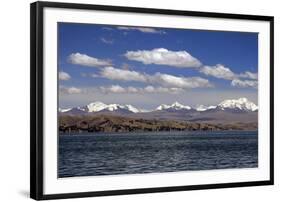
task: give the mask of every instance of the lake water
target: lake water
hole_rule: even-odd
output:
[[[59,164],[58,177],[87,176],[127,174],[154,173],[196,170],[225,169],[230,168],[252,168],[258,166],[258,137],[257,132],[248,132],[242,131],[228,132],[172,132],[150,133],[132,133],[128,134],[124,133],[106,134],[75,133],[59,136],[59,151],[58,162]]]

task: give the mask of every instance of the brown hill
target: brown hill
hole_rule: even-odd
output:
[[[82,115],[78,116],[71,116],[68,115],[64,116],[59,116],[59,131],[62,132],[87,131],[90,132],[117,132],[158,131],[181,131],[212,130],[257,130],[257,122],[242,122],[220,123],[214,123],[190,121],[176,120],[169,120],[149,119],[126,117],[122,116],[104,115],[100,115],[86,116]]]

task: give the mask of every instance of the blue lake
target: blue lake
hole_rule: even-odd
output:
[[[236,168],[253,168],[258,166],[258,131],[249,131],[203,132],[199,132],[177,132],[143,133],[118,133],[112,134],[106,133],[102,134],[80,133],[74,133],[63,135],[59,135],[58,177],[89,176],[128,174],[154,173],[184,171]]]

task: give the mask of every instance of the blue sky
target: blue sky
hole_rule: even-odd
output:
[[[202,104],[206,105],[217,104],[224,99],[245,97],[257,103],[258,41],[258,33],[227,32],[179,29],[135,27],[64,23],[58,23],[58,66],[60,91],[59,96],[59,104],[61,108],[77,106],[82,106],[94,101],[101,101],[107,103],[133,104],[137,107],[151,109],[162,103],[169,104],[176,101],[192,106]]]

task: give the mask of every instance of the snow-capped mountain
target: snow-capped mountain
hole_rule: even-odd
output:
[[[97,101],[98,102],[94,102],[82,107],[71,108],[67,109],[59,109],[59,112],[66,113],[64,112],[69,112],[69,113],[73,112],[88,113],[96,112],[107,111],[111,112],[121,110],[130,112],[135,113],[141,112],[142,111],[136,108],[131,105],[110,104],[107,104]]]
[[[252,102],[250,101],[246,98],[238,98],[240,99],[235,99],[225,100],[221,102],[218,106],[218,108],[222,110],[229,109],[239,110],[248,111],[256,111],[258,110],[258,106]]]
[[[101,102],[94,102],[92,103],[91,103],[85,106],[84,108],[85,108],[87,112],[97,112],[105,109],[109,106]]]
[[[233,110],[248,111],[248,112],[252,111],[256,111],[258,110],[258,106],[254,103],[250,101],[246,98],[240,98],[238,99],[233,99],[225,100],[218,104],[217,106],[213,105],[208,106],[202,105],[198,105],[195,109],[196,111],[201,112],[208,111],[216,109],[217,110],[229,110],[227,109]],[[189,110],[194,109],[189,106],[186,106],[181,104],[177,102],[176,102],[171,105],[163,104],[157,107],[155,111],[168,110]]]
[[[178,113],[182,116],[186,116],[187,114],[190,116],[197,115],[199,114],[195,112],[200,112],[202,114],[214,112],[223,111],[230,113],[235,112],[255,112],[258,110],[258,106],[246,98],[241,98],[237,99],[231,99],[225,100],[220,103],[216,106],[212,105],[211,106],[199,105],[195,108],[175,102],[171,105],[163,104],[159,105],[155,110],[151,110],[139,109],[131,105],[125,104],[127,105],[115,104],[107,104],[98,101],[94,102],[82,107],[79,107],[63,109],[59,108],[59,112],[62,114],[73,115],[83,115],[91,113],[101,112],[107,112],[120,114],[135,114],[140,113],[140,115],[147,115],[155,113],[153,112],[161,113],[165,113],[165,117],[169,112],[173,112],[173,114]]]
[[[211,109],[216,109],[217,107],[218,106],[214,106],[210,105],[212,106],[199,105],[196,109],[198,111],[205,111]]]
[[[174,103],[170,105],[162,104],[155,109],[158,110],[172,110],[170,109],[175,110],[190,110],[191,108],[190,106],[186,106],[181,104],[178,102],[174,102]]]
[[[89,112],[97,112],[105,110],[110,111],[122,110],[126,110],[131,112],[136,113],[140,112],[140,110],[136,108],[131,105],[127,105],[113,104],[108,104],[108,105],[101,102],[95,102],[88,105],[87,106],[89,110]]]

